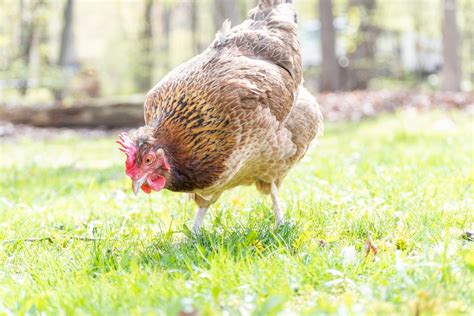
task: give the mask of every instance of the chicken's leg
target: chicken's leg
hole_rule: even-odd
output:
[[[205,216],[209,208],[210,207],[199,207],[198,210],[195,215],[192,227],[192,229],[194,233],[198,233],[201,229],[203,222]]]
[[[275,226],[277,229],[283,222],[283,217],[281,213],[281,209],[279,200],[278,195],[278,189],[275,183],[273,182],[272,181],[271,188],[271,193],[273,205],[274,214]]]
[[[198,233],[201,229],[203,222],[205,216],[211,204],[213,204],[219,197],[221,193],[216,193],[212,195],[210,199],[206,199],[201,196],[197,194],[193,194],[194,199],[199,208],[198,209],[195,215],[192,227],[192,229],[194,233]]]

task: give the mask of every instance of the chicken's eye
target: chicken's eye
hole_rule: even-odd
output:
[[[150,156],[146,156],[145,161],[146,164],[149,165],[153,162],[153,157],[149,155]]]

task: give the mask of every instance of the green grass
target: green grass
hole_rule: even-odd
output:
[[[180,194],[165,192],[135,198],[123,170],[124,159],[111,138],[97,139],[61,138],[47,141],[23,140],[3,143],[0,167],[0,314],[151,314],[172,315],[182,311],[198,310],[202,315],[221,314],[354,314],[467,314],[474,309],[474,243],[463,237],[463,232],[474,229],[473,190],[473,157],[474,153],[472,116],[458,112],[424,114],[402,113],[359,123],[329,123],[324,136],[287,178],[280,193],[286,210],[286,225],[273,231],[271,202],[252,187],[243,187],[225,193],[205,219],[205,231],[197,238],[187,234],[195,206]],[[364,245],[370,236],[380,252],[366,255]],[[26,241],[21,239],[50,237],[42,241]],[[79,236],[96,238],[90,241],[73,238]]]

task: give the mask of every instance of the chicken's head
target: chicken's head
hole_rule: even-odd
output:
[[[166,177],[170,170],[166,155],[163,149],[157,145],[152,144],[148,142],[139,142],[133,141],[125,132],[120,134],[117,142],[120,146],[120,150],[126,154],[126,160],[125,164],[126,174],[132,179],[132,188],[134,193],[138,194],[140,187],[145,193],[149,193],[153,190],[158,192],[166,186]]]

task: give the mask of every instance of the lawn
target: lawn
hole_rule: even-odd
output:
[[[474,134],[472,116],[462,112],[434,112],[422,114],[404,112],[358,123],[327,123],[325,134],[284,182],[280,195],[286,210],[286,224],[274,231],[270,198],[259,195],[253,187],[243,187],[225,193],[205,219],[205,229],[200,236],[191,236],[186,225],[190,226],[195,206],[182,194],[163,192],[135,197],[123,169],[124,157],[116,148],[113,137],[83,139],[79,136],[65,136],[47,140],[20,139],[2,141],[0,168],[0,314],[151,314],[170,315],[197,311],[202,315],[349,314],[467,314],[474,309],[474,242],[465,235],[474,228],[473,187]],[[368,239],[379,251],[366,250]]]

